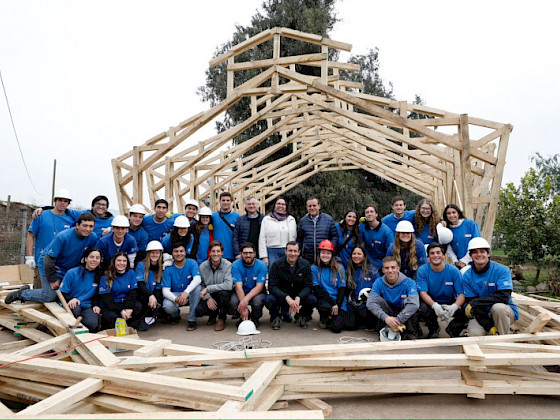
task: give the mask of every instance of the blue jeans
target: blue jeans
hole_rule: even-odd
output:
[[[200,301],[200,294],[202,289],[199,284],[194,290],[189,293],[188,302],[187,304],[190,308],[188,318],[188,322],[196,322],[196,309]],[[177,303],[166,298],[164,298],[163,303],[163,309],[169,316],[174,317],[180,317],[180,308]],[[172,292],[177,298],[182,292]]]
[[[267,248],[268,257],[269,261],[269,267],[271,267],[273,262],[278,259],[285,256],[285,248]]]
[[[41,275],[41,281],[42,289],[34,289],[24,290],[22,293],[22,297],[24,301],[41,302],[41,303],[48,302],[54,302],[57,298],[56,292],[52,288],[49,281],[47,279],[45,275]]]

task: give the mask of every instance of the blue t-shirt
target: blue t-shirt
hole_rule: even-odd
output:
[[[134,270],[128,270],[122,274],[118,274],[113,282],[110,291],[106,281],[106,276],[103,276],[100,281],[99,288],[99,294],[107,294],[111,293],[115,303],[123,303],[126,299],[130,291],[137,288],[136,274]]]
[[[240,216],[238,212],[232,211],[229,213],[221,213],[228,223],[227,225],[220,216],[220,212],[218,211],[213,213],[212,220],[214,228],[213,232],[214,240],[221,242],[224,247],[223,257],[227,259],[231,259],[235,258],[233,251],[233,235],[234,231],[229,226],[234,228],[237,221]]]
[[[367,288],[372,288],[373,285],[380,277],[378,270],[373,266],[369,266],[367,271],[364,274],[362,268],[357,268],[354,272],[353,280],[356,285],[356,289],[354,290],[356,303],[359,299],[359,294],[362,289]]]
[[[148,241],[156,240],[161,242],[162,238],[172,230],[175,218],[176,218],[174,214],[171,218],[166,218],[161,222],[155,222],[153,213],[150,215],[145,215],[143,219],[142,226],[148,234]]]
[[[449,264],[445,263],[445,267],[443,271],[437,272],[432,269],[429,263],[420,267],[417,272],[417,283],[419,292],[426,292],[436,302],[442,304],[451,304],[455,302],[457,296],[464,293],[462,277],[460,271],[455,267]]]
[[[476,274],[471,263],[471,268],[464,272],[462,277],[465,297],[487,297],[493,294],[498,290],[513,290],[513,284],[510,270],[505,266],[491,260],[489,269],[484,273]],[[510,296],[509,305],[514,312],[516,321],[519,317],[519,312],[517,307]]]
[[[480,229],[476,222],[470,219],[463,219],[462,223],[458,227],[448,226],[451,230],[453,234],[453,239],[450,245],[455,253],[458,259],[463,258],[468,252],[468,244],[472,238],[481,236]]]
[[[209,258],[209,245],[211,241],[211,238],[209,229],[205,227],[202,230],[199,236],[199,241],[197,253],[196,258],[197,256],[197,261],[199,265],[205,261]]]
[[[267,266],[262,260],[255,259],[254,264],[250,266],[246,266],[240,258],[232,263],[231,270],[233,281],[235,283],[242,282],[244,294],[248,293],[259,283],[263,284],[266,282]]]
[[[381,279],[375,282],[370,293],[376,294],[383,298],[388,303],[394,307],[401,308],[404,301],[410,296],[418,295],[416,284],[413,280],[407,277],[400,283],[392,287],[389,286]]]
[[[136,241],[138,249],[138,251],[145,251],[149,240],[147,231],[144,228],[140,227],[139,229],[135,230],[129,229],[128,235],[132,236]]]
[[[39,266],[42,273],[44,273],[44,257],[47,253],[51,257],[56,259],[55,268],[56,266],[56,276],[61,280],[69,269],[79,266],[83,253],[87,248],[95,246],[98,237],[94,232],[84,238],[79,238],[76,233],[76,228],[61,231],[45,249],[39,260]]]
[[[120,252],[124,252],[128,254],[132,254],[137,253],[138,249],[136,241],[130,234],[126,234],[121,245],[117,246],[114,241],[114,233],[111,232],[110,234],[106,235],[97,241],[96,247],[100,249],[103,258],[105,262],[108,262],[116,253]]]
[[[161,242],[162,245],[165,253],[172,254],[173,246],[172,240],[171,233],[165,236],[164,236]],[[193,236],[192,234],[188,234],[188,240],[186,240],[185,246],[186,250],[186,254],[189,255],[191,252],[193,244]]]
[[[356,246],[355,238],[351,238],[347,243],[340,251],[337,256],[345,270],[347,268],[351,255],[353,251]],[[339,246],[343,244],[348,237],[352,235],[352,231],[347,230],[343,232],[342,228],[339,223],[334,223],[338,234],[338,242]]]
[[[406,260],[408,252],[405,249],[401,248],[400,256],[401,256],[400,266],[400,270],[406,277],[414,278],[417,272],[407,265]],[[416,251],[416,255],[418,267],[419,267],[427,262],[426,250],[423,243],[419,240],[417,238],[415,243]],[[394,244],[391,244],[387,252],[386,256],[392,256],[393,254]]]
[[[313,286],[321,286],[329,295],[332,298],[336,301],[338,294],[338,289],[341,287],[346,287],[346,277],[343,271],[337,272],[335,279],[330,268],[322,267],[320,268],[314,264],[311,268],[312,270],[313,282]],[[347,309],[347,303],[345,296],[340,309],[346,311]]]
[[[430,233],[430,228],[429,224],[425,224],[423,229],[422,232],[415,232],[417,238],[421,240],[422,241],[424,245],[428,245],[433,242],[437,241],[437,237],[433,237],[435,236]]]
[[[373,264],[378,270],[382,270],[382,260],[386,255],[388,248],[393,243],[394,235],[390,229],[382,222],[381,222],[376,229],[372,229],[367,222],[359,224],[360,240],[364,245],[369,262]]]
[[[148,271],[148,278],[146,282],[145,277],[145,262],[141,260],[138,264],[135,270],[136,274],[137,282],[145,282],[146,286],[150,293],[153,293],[154,290],[162,288],[162,283],[160,280],[159,284],[156,279],[155,272],[151,270]]]
[[[60,292],[68,294],[80,301],[80,307],[83,309],[87,309],[92,307],[92,298],[95,294],[99,285],[95,282],[96,272],[87,270],[82,266],[70,269],[66,274],[60,286]]]
[[[415,210],[405,210],[403,217],[399,219],[395,217],[394,212],[382,218],[382,222],[387,225],[392,232],[393,238],[396,233],[396,228],[397,224],[401,221],[408,221],[412,223],[414,222]]]
[[[50,210],[46,210],[41,213],[39,217],[32,221],[28,231],[35,235],[34,252],[35,260],[38,262],[42,252],[50,243],[56,235],[64,230],[71,228],[75,225],[75,221],[69,214],[65,213],[61,215],[56,215]]]
[[[183,293],[195,276],[200,275],[198,266],[195,260],[187,258],[183,267],[179,268],[174,264],[169,267],[167,267],[163,273],[162,288],[170,288],[171,292],[176,292]]]

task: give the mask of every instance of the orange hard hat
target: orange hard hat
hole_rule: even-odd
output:
[[[334,252],[335,250],[334,244],[329,240],[324,240],[320,242],[317,249],[322,250],[326,250]]]

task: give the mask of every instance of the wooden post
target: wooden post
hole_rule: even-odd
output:
[[[462,148],[460,152],[461,160],[462,184],[463,211],[466,218],[473,219],[472,192],[471,154],[468,116],[467,114],[461,114],[459,118],[460,119],[459,128],[459,137],[461,142]]]
[[[228,58],[227,82],[227,96],[229,96],[232,92],[234,88],[234,71],[229,69],[229,66],[234,64],[235,58],[233,55],[232,57]]]

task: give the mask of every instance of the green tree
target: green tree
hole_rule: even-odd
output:
[[[514,264],[534,263],[537,269],[536,280],[538,280],[542,268],[547,267],[551,262],[557,264],[560,256],[560,197],[555,193],[554,186],[559,180],[532,168],[523,176],[519,188],[510,182],[501,190],[500,201],[496,223],[496,233],[499,244],[504,247],[508,259]]]
[[[537,152],[531,159],[535,164],[538,171],[541,177],[550,177],[553,182],[554,194],[560,194],[560,154],[557,154],[546,157]]]

